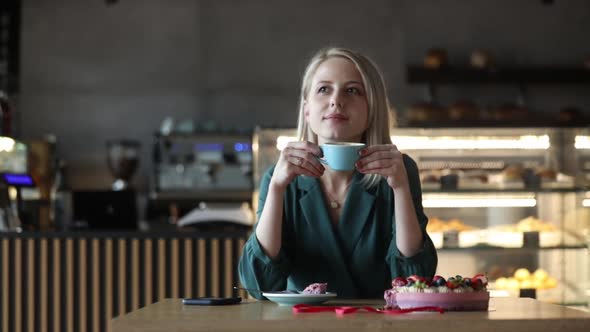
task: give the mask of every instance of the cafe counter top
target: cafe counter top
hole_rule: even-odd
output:
[[[179,299],[167,299],[113,319],[112,324],[112,331],[226,331],[327,331],[343,332],[348,331],[441,331],[461,332],[465,331],[492,332],[511,331],[537,332],[544,331],[587,331],[590,326],[590,313],[542,302],[527,298],[491,298],[490,303],[490,310],[486,312],[448,312],[441,314],[434,312],[423,312],[395,315],[361,312],[339,316],[332,312],[312,313],[293,313],[292,308],[265,301],[248,300],[238,305],[218,306],[184,306]],[[383,306],[384,300],[356,300],[344,302],[340,301],[327,302],[332,305],[370,305],[376,307]]]

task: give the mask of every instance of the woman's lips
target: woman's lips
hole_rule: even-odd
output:
[[[343,120],[348,120],[348,118],[342,115],[338,114],[330,114],[323,118],[326,120],[340,120],[345,121]]]

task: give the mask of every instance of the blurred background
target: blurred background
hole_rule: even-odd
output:
[[[110,319],[166,298],[234,295],[239,282],[236,267],[244,244],[253,227],[260,175],[275,162],[281,148],[294,137],[301,76],[309,59],[320,47],[339,46],[355,49],[371,57],[383,71],[398,125],[392,132],[392,141],[416,160],[421,170],[423,203],[430,220],[427,230],[439,251],[439,275],[487,273],[494,296],[527,296],[588,311],[590,300],[590,42],[590,0],[470,0],[366,0],[0,0],[0,292],[0,330],[108,330]]]
[[[4,4],[20,2],[18,58],[18,89],[10,94],[15,103],[16,135],[24,139],[53,134],[57,137],[59,153],[68,164],[67,181],[72,188],[108,187],[112,179],[105,165],[105,140],[122,137],[142,142],[140,167],[134,179],[141,188],[147,188],[152,167],[150,143],[165,117],[193,121],[195,128],[246,131],[256,127],[295,127],[300,79],[306,62],[321,46],[338,45],[359,50],[373,58],[383,70],[392,102],[401,117],[411,104],[424,98],[423,86],[407,84],[406,65],[420,64],[430,48],[444,48],[447,52],[449,65],[466,66],[474,49],[487,49],[499,65],[562,65],[581,66],[589,56],[590,2],[582,0],[557,1],[523,0],[506,3],[486,0],[462,1],[331,1],[131,0],[108,1],[94,0],[4,0]],[[556,114],[565,106],[575,106],[585,112],[590,111],[590,96],[586,86],[549,85],[528,87],[528,106],[536,112]],[[470,86],[445,87],[438,92],[440,103],[449,104],[461,98],[468,98],[484,108],[515,99],[518,86]]]

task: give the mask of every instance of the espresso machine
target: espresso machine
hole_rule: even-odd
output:
[[[252,197],[253,184],[252,175],[253,169],[252,146],[252,135],[240,133],[220,133],[207,132],[203,133],[173,133],[166,135],[159,133],[154,136],[154,148],[153,152],[154,170],[148,213],[148,217],[154,218],[165,215],[170,223],[175,224],[182,217],[196,208],[203,210],[217,208],[221,209],[241,211],[244,203],[250,205]]]

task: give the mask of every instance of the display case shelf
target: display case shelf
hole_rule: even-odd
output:
[[[580,244],[578,245],[568,245],[545,247],[529,247],[509,248],[496,246],[484,245],[480,245],[469,247],[444,247],[436,249],[439,251],[457,252],[464,251],[495,251],[518,252],[530,252],[534,253],[540,250],[546,251],[551,250],[578,250],[583,249],[587,250],[589,249],[587,245]]]
[[[534,67],[512,67],[481,69],[466,67],[445,67],[436,69],[432,69],[417,65],[411,65],[407,67],[407,82],[412,83],[451,84],[472,84],[476,83],[483,84],[590,84],[590,70],[583,67],[560,67],[556,66]]]
[[[452,195],[453,194],[478,193],[491,193],[501,195],[505,195],[513,193],[526,193],[530,194],[547,193],[578,193],[590,191],[590,187],[584,186],[585,187],[562,188],[545,188],[531,189],[525,188],[521,189],[513,188],[483,188],[479,189],[475,188],[461,189],[456,189],[430,188],[426,186],[422,188],[422,193],[443,193]]]
[[[426,68],[420,65],[407,65],[406,70],[406,81],[410,84],[424,84],[426,88],[425,101],[432,108],[424,115],[425,110],[417,106],[416,114],[407,114],[407,120],[403,116],[401,121],[404,125],[410,127],[417,126],[430,128],[453,127],[508,127],[513,126],[524,127],[555,126],[570,127],[587,125],[590,121],[581,108],[570,105],[562,109],[563,114],[552,116],[536,109],[531,109],[527,104],[528,96],[527,85],[590,85],[590,69],[583,66],[525,66],[481,68],[448,66],[439,68]],[[519,90],[514,101],[500,103],[508,110],[480,109],[470,110],[470,114],[450,116],[446,109],[438,107],[437,86],[446,85],[500,85],[503,84],[515,85]],[[431,112],[434,106],[436,112]]]

